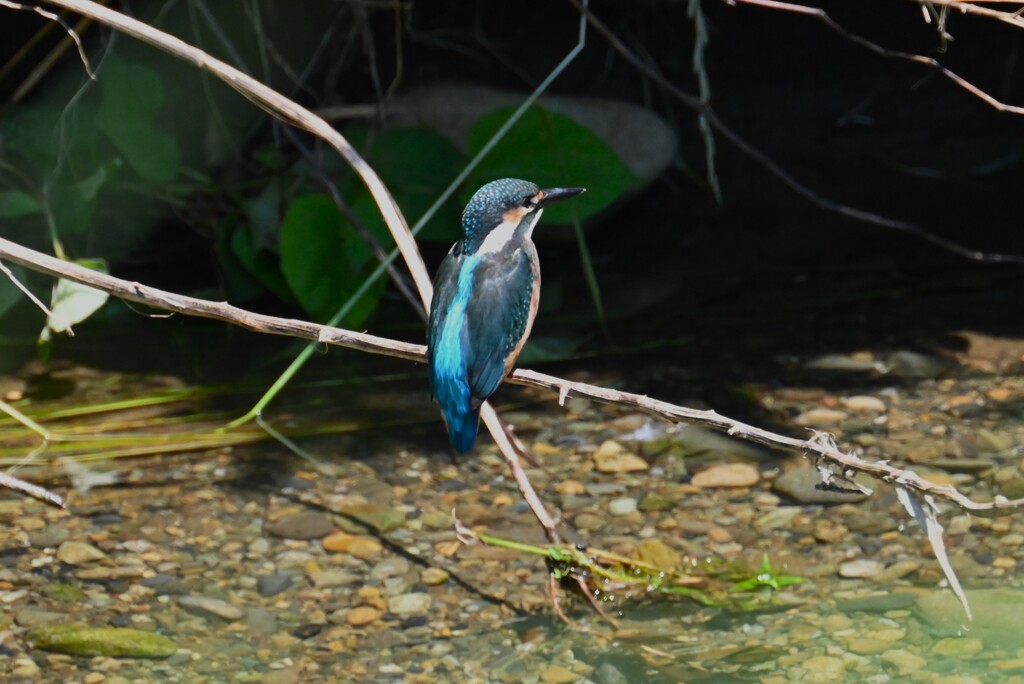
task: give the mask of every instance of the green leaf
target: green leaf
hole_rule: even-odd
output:
[[[281,260],[281,270],[290,288],[304,309],[317,320],[328,320],[359,286],[372,269],[372,263],[360,257],[360,251],[353,246],[360,244],[350,227],[346,230],[339,212],[330,197],[322,194],[299,196],[290,203],[280,230],[279,245]],[[358,301],[343,323],[356,328],[365,321],[375,308],[386,282],[381,280]]]
[[[268,251],[254,246],[251,228],[247,226],[241,226],[232,231],[230,238],[230,254],[223,254],[221,260],[226,268],[230,264],[237,262],[247,274],[258,281],[282,300],[291,302],[295,299],[281,272],[277,257]],[[241,299],[245,298],[244,291]],[[256,292],[250,295],[255,296]]]
[[[23,292],[17,286],[6,273],[0,272],[0,317],[2,317],[5,313],[25,296]],[[16,264],[5,262],[4,264],[18,281],[24,285],[27,271],[22,267]]]
[[[142,65],[111,60],[101,72],[100,83],[103,99],[96,116],[96,125],[110,140],[132,168],[147,180],[162,182],[173,180],[179,171],[179,152],[177,142],[173,137],[157,130],[153,125],[164,101],[164,86],[155,70]]]
[[[553,205],[545,210],[544,220],[557,223],[570,223],[574,213],[581,220],[606,208],[636,180],[612,148],[590,130],[567,117],[538,107],[533,107],[526,112],[484,159],[471,176],[462,198],[466,203],[474,191],[487,182],[504,177],[523,178],[544,187],[584,187],[588,192],[570,202]],[[484,115],[470,130],[469,143],[472,153],[478,152],[511,115],[513,108],[501,108]]]
[[[389,188],[410,225],[419,219],[460,171],[465,163],[465,158],[456,148],[431,130],[424,128],[405,128],[383,131],[364,148],[364,156]],[[352,191],[350,203],[354,212],[368,229],[384,244],[390,246],[393,242],[374,200],[365,187],[360,184]],[[434,241],[453,242],[461,238],[458,208],[450,200],[417,235],[419,239]]]
[[[87,201],[83,194],[82,190],[77,184],[55,183],[48,189],[47,200],[50,211],[59,235],[64,236],[80,235],[85,233],[88,229],[96,209],[96,203]]]
[[[322,194],[299,196],[290,203],[280,230],[279,243],[281,270],[290,288],[305,310],[319,320],[327,319],[341,302],[347,279],[345,273],[347,269],[339,213],[330,198]]]
[[[51,306],[51,314],[47,320],[47,328],[44,332],[43,339],[48,337],[47,331],[64,332],[72,326],[85,320],[99,309],[109,298],[108,293],[68,280],[60,279],[55,286]],[[102,273],[107,273],[106,263],[101,260],[80,259],[74,262],[80,265]]]
[[[11,218],[42,213],[42,206],[35,198],[28,194],[17,190],[0,190],[0,218]]]

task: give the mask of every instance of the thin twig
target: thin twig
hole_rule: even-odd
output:
[[[572,381],[524,369],[516,369],[509,378],[509,382],[550,390],[563,398],[574,395],[605,403],[631,407],[671,421],[703,424],[744,440],[786,450],[812,455],[837,465],[843,471],[863,472],[873,477],[946,500],[977,515],[988,517],[1005,514],[1024,505],[1024,498],[1012,500],[997,496],[993,502],[975,502],[949,485],[936,485],[911,472],[883,462],[867,461],[839,449],[832,440],[817,434],[808,439],[789,437],[758,428],[709,410],[691,409],[637,394]],[[421,363],[425,362],[426,350],[424,346],[298,320],[262,315],[227,304],[194,298],[123,280],[67,262],[0,238],[0,258],[52,276],[74,281],[105,291],[119,298],[185,314],[229,322],[256,332],[296,337]]]
[[[775,0],[723,0],[729,4],[744,4],[812,16],[845,39],[858,45],[880,56],[908,61],[932,68],[957,85],[1001,112],[1024,114],[1024,107],[1004,103],[948,68],[934,58],[923,55],[888,49],[859,35],[852,33],[830,17],[824,9]],[[960,9],[973,11],[986,9],[958,2],[948,2],[944,3],[940,0],[928,0],[937,4],[943,4]],[[1008,13],[987,10],[986,15],[1005,20]],[[1018,19],[1009,23],[1024,28],[1024,22]]]
[[[53,314],[51,310],[29,290],[24,286],[7,266],[0,260],[0,272],[3,272],[21,292],[27,296],[38,308],[46,314],[48,318],[52,318]],[[68,330],[70,334],[70,326]]]
[[[580,0],[567,0],[585,15],[589,23],[608,40],[612,47],[639,70],[656,82],[670,94],[684,104],[704,117],[713,128],[742,152],[762,166],[792,190],[820,208],[849,218],[914,235],[941,248],[972,260],[990,263],[1009,263],[1024,264],[1024,256],[1007,254],[995,254],[974,250],[926,231],[916,224],[889,218],[869,211],[858,209],[822,196],[798,180],[773,160],[731,129],[706,102],[678,87],[641,59],[605,24],[581,4]],[[805,14],[813,14],[814,8],[805,8]],[[752,0],[756,2],[771,2],[774,0]]]
[[[79,33],[59,16],[40,7],[18,3],[10,0],[0,0],[0,6],[23,11],[31,11],[61,26],[76,45],[80,60],[90,79],[95,80],[96,76],[85,53]],[[66,48],[66,43],[59,46],[49,53],[46,58],[35,67],[29,76],[12,95],[12,101],[17,102],[21,100],[49,70],[63,54]],[[79,28],[83,28],[87,22],[80,22]]]

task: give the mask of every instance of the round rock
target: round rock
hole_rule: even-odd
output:
[[[335,527],[333,522],[326,516],[315,513],[300,513],[285,516],[267,525],[266,531],[275,536],[287,539],[300,540],[309,540],[322,538],[329,534]]]

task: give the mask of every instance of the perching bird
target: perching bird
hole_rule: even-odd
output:
[[[463,212],[462,225],[466,237],[454,245],[436,274],[428,327],[428,361],[432,394],[440,406],[453,447],[459,452],[468,452],[476,441],[481,403],[490,397],[510,372],[529,334],[539,305],[540,273],[538,255],[530,236],[546,205],[584,193],[582,188],[541,189],[530,181],[503,179],[487,183],[476,192]]]

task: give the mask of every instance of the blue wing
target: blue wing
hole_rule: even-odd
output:
[[[532,304],[534,287],[539,287],[530,258],[532,250],[525,248],[516,250],[510,257],[501,253],[483,258],[475,268],[473,295],[466,307],[469,349],[466,359],[469,385],[472,398],[478,405],[494,393],[515,361],[535,314]]]
[[[529,329],[534,314],[533,289],[539,286],[531,259],[532,249],[518,249],[511,255],[499,253],[482,257],[464,255],[458,242],[442,263],[435,278],[435,288],[428,329],[428,362],[430,366],[431,389],[444,414],[453,446],[462,453],[472,448],[478,429],[480,405],[497,389],[513,362]]]
[[[428,358],[431,392],[441,408],[453,447],[460,452],[469,451],[475,442],[479,420],[479,404],[473,406],[465,361],[466,351],[469,347],[467,327],[465,323],[465,304],[472,284],[473,260],[463,254],[461,242],[455,244],[440,266],[434,281],[434,292],[428,324]]]

